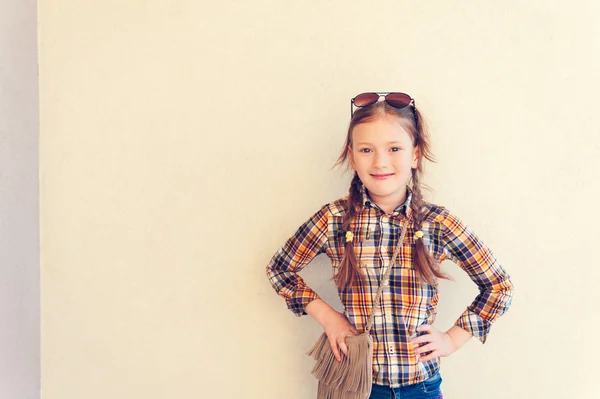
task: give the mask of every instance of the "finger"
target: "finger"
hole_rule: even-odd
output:
[[[351,332],[355,335],[359,335],[359,333],[357,329],[353,326],[351,328]]]
[[[348,357],[348,348],[345,342],[340,342],[338,343],[339,347],[346,357],[347,355]]]
[[[411,341],[413,344],[414,345],[422,343],[431,342],[433,341],[433,339],[432,335],[428,334],[427,335],[423,335],[415,338],[412,338]]]
[[[415,353],[417,353],[417,354],[431,351],[435,349],[433,343],[429,343],[431,344],[424,345],[415,349]]]
[[[427,332],[432,330],[432,326],[427,324],[422,324],[424,325],[420,325],[417,329],[417,331],[422,332],[422,331],[426,331]]]
[[[436,350],[425,356],[419,358],[420,363],[421,362],[425,362],[433,359],[440,356],[440,352]]]
[[[341,362],[341,355],[340,355],[336,341],[330,339],[329,342],[330,342],[330,346],[335,357],[338,361],[339,362]]]

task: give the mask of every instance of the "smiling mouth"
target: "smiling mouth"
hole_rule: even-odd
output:
[[[376,180],[384,180],[394,175],[395,174],[391,173],[389,174],[372,174],[371,176]]]

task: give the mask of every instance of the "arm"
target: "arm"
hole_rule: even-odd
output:
[[[266,274],[275,291],[286,300],[289,309],[293,311],[297,316],[308,314],[322,326],[329,340],[330,345],[337,360],[341,361],[340,349],[347,356],[348,350],[344,338],[349,335],[357,335],[358,332],[345,316],[332,308],[317,295],[304,281],[297,273],[320,253],[324,252],[324,246],[327,240],[327,209],[325,205],[299,228],[273,256],[266,269]]]
[[[325,205],[300,226],[297,230],[274,255],[266,267],[266,274],[271,284],[277,293],[285,299],[288,307],[296,316],[306,315],[306,306],[311,302],[319,297],[304,281],[297,273],[313,260],[318,255],[324,252],[324,246],[327,241],[327,206]]]
[[[511,304],[513,295],[513,285],[508,274],[499,263],[489,248],[456,216],[444,209],[441,222],[443,226],[442,239],[446,256],[464,270],[478,287],[480,292],[455,323],[449,334],[455,342],[462,345],[465,336],[459,330],[464,330],[484,343],[490,330],[492,323],[507,311]]]
[[[445,334],[449,337],[452,344],[453,352],[459,349],[468,341],[473,337],[469,332],[455,325],[448,330]]]

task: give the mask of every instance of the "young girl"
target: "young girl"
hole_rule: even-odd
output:
[[[441,398],[440,358],[451,355],[473,336],[484,344],[493,322],[507,310],[512,301],[513,287],[509,276],[483,241],[456,216],[445,207],[427,202],[422,197],[420,183],[424,160],[433,161],[427,132],[420,112],[416,109],[414,99],[403,93],[362,93],[351,100],[351,118],[344,148],[336,165],[348,162],[354,173],[348,195],[323,206],[304,223],[297,230],[274,255],[267,267],[267,275],[276,292],[286,300],[289,309],[298,316],[309,314],[322,325],[337,361],[348,354],[345,338],[363,332],[371,311],[375,313],[371,334],[373,341],[373,384],[370,398]],[[442,332],[433,327],[438,300],[438,278],[450,279],[438,266],[445,258],[455,262],[479,286],[479,293],[448,331]],[[331,259],[336,284],[345,313],[338,312],[325,303],[303,280],[297,273],[321,252]],[[387,279],[380,281],[398,244],[399,252]],[[379,303],[373,305],[380,283],[383,289]],[[404,224],[408,225],[403,241],[399,242]]]

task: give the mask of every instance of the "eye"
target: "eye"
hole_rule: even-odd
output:
[[[392,151],[397,152],[402,150],[402,149],[398,147],[394,147],[393,146]]]
[[[371,150],[368,148],[363,148],[358,151],[360,152],[366,152]]]

